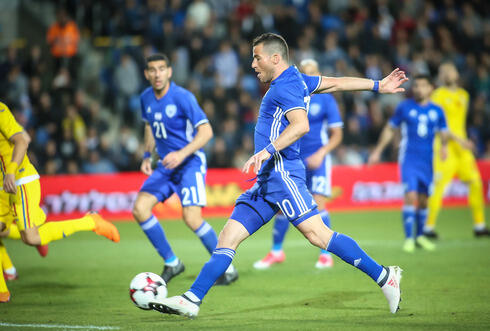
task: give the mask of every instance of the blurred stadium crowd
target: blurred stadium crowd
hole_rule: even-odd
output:
[[[196,96],[214,128],[215,137],[206,148],[209,167],[239,167],[253,152],[253,129],[260,99],[267,87],[260,84],[251,68],[251,40],[261,32],[272,31],[283,35],[289,43],[293,63],[297,64],[304,58],[316,58],[324,75],[335,76],[364,76],[379,80],[397,66],[411,74],[428,73],[436,78],[438,66],[444,60],[454,61],[461,74],[461,85],[470,92],[471,100],[467,125],[470,138],[475,142],[477,157],[490,159],[490,7],[486,0],[463,1],[381,0],[270,0],[266,1],[210,0],[67,0],[53,3],[53,20],[43,32],[43,38],[20,47],[18,42],[0,51],[0,99],[11,107],[20,123],[27,129],[33,139],[29,156],[37,168],[43,174],[111,172],[140,169],[143,126],[140,117],[139,94],[147,85],[143,75],[145,57],[156,51],[166,52],[172,60],[173,80],[191,90]],[[333,153],[336,164],[357,164],[364,163],[384,124],[404,95],[378,95],[368,92],[335,94],[344,120],[344,143]],[[384,156],[389,160],[396,160],[394,148]]]

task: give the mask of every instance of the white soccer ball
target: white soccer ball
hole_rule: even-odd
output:
[[[158,300],[166,298],[168,293],[166,283],[159,275],[149,272],[144,272],[139,274],[134,277],[130,284],[130,288],[129,293],[131,299],[137,307],[145,310],[149,310],[150,308],[148,304],[156,299]]]

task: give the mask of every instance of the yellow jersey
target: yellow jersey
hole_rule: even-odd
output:
[[[24,131],[23,127],[17,122],[8,107],[0,101],[0,162],[1,178],[0,187],[2,186],[5,173],[8,165],[11,161],[14,145],[9,139],[16,134]],[[15,176],[17,185],[25,184],[34,180],[39,179],[39,174],[31,163],[26,155],[25,155],[17,170]]]
[[[466,120],[469,102],[469,96],[468,92],[461,88],[457,88],[455,91],[443,86],[436,89],[431,96],[432,101],[443,109],[446,119],[449,131],[455,135],[463,139],[467,139],[466,126]]]

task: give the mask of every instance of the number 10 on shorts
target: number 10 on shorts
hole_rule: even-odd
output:
[[[291,203],[288,199],[284,199],[281,203],[277,202],[276,202],[283,214],[290,218],[292,218],[295,216],[295,212]]]

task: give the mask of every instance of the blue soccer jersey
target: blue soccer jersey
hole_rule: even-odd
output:
[[[401,177],[405,192],[415,191],[421,193],[429,195],[431,190],[431,186],[433,177],[433,146],[435,135],[438,131],[448,130],[444,114],[441,108],[432,103],[424,105],[419,105],[412,98],[404,101],[398,106],[389,122],[391,126],[401,129],[401,139],[399,151],[399,162]]]
[[[300,154],[302,159],[305,159],[314,153],[323,146],[328,143],[328,138],[327,129],[335,127],[342,127],[343,123],[340,114],[335,98],[329,94],[315,94],[311,96],[308,114],[308,118],[310,126],[310,131],[300,139]]]
[[[399,163],[410,163],[427,162],[432,165],[433,153],[433,145],[435,134],[439,131],[447,130],[447,126],[444,114],[441,108],[433,103],[429,103],[425,105],[419,105],[411,98],[400,103],[394,114],[389,121],[390,125],[396,128],[400,128],[402,138],[400,143],[399,156]]]
[[[315,94],[311,96],[308,114],[308,118],[310,127],[310,131],[300,139],[300,155],[307,168],[306,173],[306,180],[307,186],[311,193],[318,194],[329,197],[331,194],[331,157],[328,153],[320,166],[314,170],[307,167],[306,159],[328,143],[328,128],[342,127],[343,123],[340,114],[335,98],[329,94]]]
[[[156,149],[159,156],[162,160],[169,153],[175,151],[180,150],[192,141],[196,133],[196,128],[200,125],[209,122],[205,114],[198,104],[196,99],[192,93],[185,89],[171,82],[168,91],[162,98],[157,99],[151,86],[141,93],[140,97],[142,116],[143,120],[151,126],[156,144]],[[194,160],[200,163],[205,163],[205,157],[202,148],[184,162],[190,162]]]
[[[256,154],[272,142],[276,140],[289,123],[285,114],[294,109],[304,109],[306,112],[309,105],[310,96],[318,87],[321,80],[321,76],[312,76],[302,75],[295,66],[291,66],[278,77],[271,82],[269,89],[263,98],[260,108],[258,120],[255,129],[254,143]],[[272,171],[277,171],[278,167],[286,171],[290,170],[305,169],[300,157],[300,142],[297,141],[282,150],[264,164],[258,176],[266,175]]]
[[[280,210],[296,226],[305,220],[318,213],[317,206],[306,185],[304,165],[300,157],[300,143],[297,141],[275,154],[261,167],[256,184],[237,199],[235,208],[230,218],[240,222],[247,230],[250,235],[266,223]],[[322,81],[320,76],[309,76],[300,74],[296,67],[292,66],[271,82],[270,87],[262,101],[258,120],[255,131],[255,153],[259,152],[272,142],[276,140],[289,123],[285,115],[293,109],[303,109],[307,111],[309,106],[310,94],[316,90]]]

